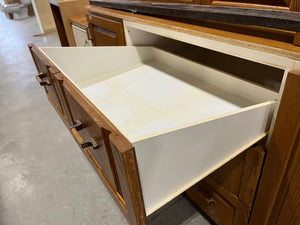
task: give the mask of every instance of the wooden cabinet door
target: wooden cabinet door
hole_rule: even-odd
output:
[[[188,195],[198,207],[199,206],[216,224],[221,225],[232,225],[233,223],[235,211],[236,210],[234,206],[227,201],[217,192],[205,182],[201,182],[200,184],[194,186],[190,189],[187,191]]]
[[[119,19],[109,18],[102,16],[98,16],[88,13],[87,15],[87,19],[91,37],[94,46],[124,46],[126,45],[122,20]]]
[[[191,200],[214,221],[219,225],[246,225],[247,223],[257,187],[257,184],[259,179],[264,158],[264,150],[261,146],[257,145],[250,148],[230,161],[188,190],[187,193]]]
[[[52,102],[62,115],[64,115],[64,113],[60,99],[59,99],[57,91],[54,85],[54,74],[60,71],[53,65],[50,62],[36,46],[32,44],[29,44],[29,48],[36,66],[38,73],[36,77],[41,86],[44,86],[46,92],[51,102]]]
[[[253,8],[272,9],[296,11],[300,11],[300,0],[201,0],[199,4],[210,5],[228,6],[237,7]]]
[[[259,145],[250,148],[230,161],[210,175],[211,177],[230,192],[234,194],[244,203],[251,209],[254,198],[263,163],[265,153],[263,148]]]
[[[90,156],[98,168],[102,171],[103,175],[112,186],[117,189],[116,182],[117,184],[117,179],[115,171],[115,167],[111,152],[108,145],[108,138],[109,132],[102,127],[97,123],[100,119],[95,116],[93,111],[85,109],[88,107],[85,107],[88,103],[74,86],[65,78],[63,82],[63,86],[65,94],[73,119],[75,123],[73,126],[78,132],[82,140],[81,140],[79,144],[83,149],[87,148]]]

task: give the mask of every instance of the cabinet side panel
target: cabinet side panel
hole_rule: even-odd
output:
[[[253,211],[250,220],[250,225],[267,225],[282,224],[283,220],[285,224],[299,224],[299,217],[297,218],[297,211],[299,214],[299,198],[294,198],[300,194],[294,191],[297,187],[297,180],[299,180],[298,174],[294,170],[298,165],[299,140],[300,120],[299,114],[300,104],[299,85],[300,87],[300,78],[299,74],[288,74],[282,97],[270,143],[267,149],[266,159],[262,173],[262,175],[254,205]],[[290,202],[284,202],[290,200]]]

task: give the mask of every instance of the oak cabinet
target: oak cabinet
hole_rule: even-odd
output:
[[[135,218],[143,219],[198,181],[251,145],[265,136],[271,119],[277,93],[261,87],[222,73],[218,71],[161,50],[150,47],[94,47],[92,48],[39,48],[39,54],[57,73],[53,76],[59,92],[64,111],[68,112],[67,121],[71,121],[70,129],[78,143],[88,156],[109,188],[119,205],[127,214],[132,213],[129,219],[138,224]],[[82,64],[78,67],[69,66],[70,59],[76,65]],[[217,143],[212,140],[219,136]],[[136,215],[138,209],[142,214]],[[219,194],[220,201],[224,198]],[[190,71],[185,68],[195,68]],[[129,175],[127,170],[132,170]],[[101,67],[97,66],[101,61]]]
[[[195,185],[187,191],[187,194],[194,203],[200,208],[215,222],[219,225],[240,225],[247,224],[257,188],[258,181],[261,174],[265,152],[261,146],[257,145],[250,148],[227,163],[223,166]]]
[[[89,13],[88,12],[87,17],[88,25],[93,44],[95,46],[123,46],[126,44],[124,35],[123,26],[122,20],[118,19],[100,15],[93,15]]]
[[[122,34],[126,39],[127,47],[57,48],[38,48],[39,55],[54,73],[54,86],[70,131],[104,183],[130,224],[146,224],[146,217],[175,197],[186,190],[196,203],[213,219],[219,223],[232,224],[247,224],[251,210],[264,156],[264,150],[260,147],[248,148],[265,137],[273,119],[273,109],[280,94],[267,88],[246,81],[209,66],[179,56],[183,45],[180,41],[188,43],[190,47],[200,46],[212,49],[212,53],[220,52],[259,64],[277,68],[282,72],[291,65],[296,65],[295,54],[290,53],[289,57],[278,54],[273,48],[264,46],[263,50],[250,48],[251,43],[244,47],[233,41],[229,43],[203,34],[189,25],[183,28],[181,23],[171,21],[169,25],[165,20],[122,12],[117,20],[118,13],[113,10],[107,10],[108,15],[104,17],[106,10],[102,9],[100,16],[105,19],[117,21],[122,24]],[[158,42],[170,44],[165,51],[150,47],[133,47],[137,45],[148,45],[159,46]],[[102,21],[98,26],[106,30],[106,20]],[[97,14],[89,13],[91,22]],[[225,218],[224,213],[229,216]]]

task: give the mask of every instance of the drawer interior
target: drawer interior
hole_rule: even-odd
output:
[[[208,66],[193,62],[162,50],[150,47],[114,47],[72,48],[40,48],[44,53],[65,75],[135,146],[136,154],[146,212],[147,216],[184,191],[265,136],[268,130],[278,93],[238,78]]]
[[[277,93],[234,77],[203,65],[198,64],[155,48],[147,47],[117,47],[112,48],[43,48],[44,51],[82,92],[93,103],[110,119],[132,143],[161,133],[189,125],[205,121],[215,117],[238,111],[256,104],[274,100],[277,98]]]

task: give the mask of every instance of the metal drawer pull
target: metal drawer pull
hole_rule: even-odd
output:
[[[218,204],[216,200],[207,193],[200,187],[202,186],[198,186],[195,188],[197,189],[195,190],[199,192],[203,194],[200,196],[204,196],[201,198],[204,200],[209,204],[216,205]]]
[[[85,148],[91,146],[94,148],[92,149],[97,149],[99,147],[95,140],[92,138],[91,138],[87,141],[82,141],[80,144],[82,148]]]
[[[207,201],[208,205],[209,204],[217,205],[217,203],[215,199],[213,198],[208,198]]]
[[[46,73],[42,73],[40,74],[39,74],[35,76],[37,81],[38,81],[41,86],[50,85],[50,83],[48,79],[47,78]]]
[[[69,128],[72,129],[74,128],[78,131],[83,129],[82,123],[78,120],[76,120],[74,125]]]

